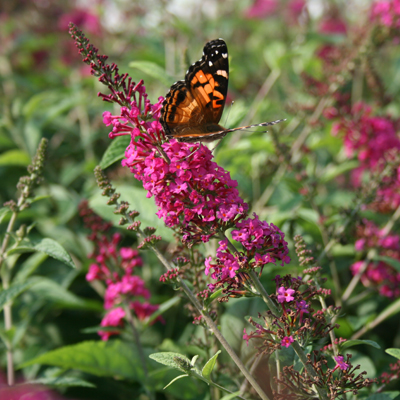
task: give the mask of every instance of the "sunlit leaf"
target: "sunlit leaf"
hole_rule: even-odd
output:
[[[138,355],[134,345],[117,340],[111,340],[106,342],[102,341],[87,341],[74,345],[67,346],[48,352],[20,365],[20,368],[35,364],[50,365],[66,369],[75,369],[98,376],[104,376],[124,378],[130,380],[141,381],[144,377],[139,355]]]

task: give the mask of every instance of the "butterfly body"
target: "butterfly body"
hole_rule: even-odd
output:
[[[229,132],[245,129],[251,127],[273,125],[279,121],[269,122],[237,128],[227,129],[218,124],[222,115],[227,94],[229,75],[228,51],[225,41],[220,38],[207,43],[203,50],[203,57],[192,65],[186,73],[185,80],[179,81],[173,84],[165,98],[161,111],[160,121],[167,137],[176,139],[181,142],[210,142],[222,138]]]

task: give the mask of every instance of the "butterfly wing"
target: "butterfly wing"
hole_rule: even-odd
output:
[[[207,43],[203,50],[203,57],[189,68],[186,74],[185,81],[179,81],[174,84],[166,96],[161,111],[160,121],[167,136],[171,136],[183,141],[189,141],[191,136],[195,135],[194,141],[200,140],[203,135],[208,133],[210,129],[206,124],[216,124],[211,130],[224,129],[217,125],[221,117],[225,103],[228,84],[229,68],[227,46],[221,38]]]
[[[195,100],[200,104],[203,111],[203,118],[201,123],[213,123],[217,124],[221,118],[224,107],[227,94],[229,73],[228,50],[225,41],[221,39],[217,39],[207,43],[203,50],[203,57],[191,66],[187,72],[185,79],[186,84]]]
[[[192,95],[190,91],[187,87],[185,81],[178,81],[172,86],[163,103],[161,111],[160,121],[167,136],[175,136],[189,128],[192,124],[201,119],[201,106]]]

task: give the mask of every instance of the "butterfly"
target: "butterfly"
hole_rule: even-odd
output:
[[[229,75],[229,66],[227,45],[223,39],[217,39],[208,42],[204,47],[202,58],[193,64],[186,73],[185,79],[174,83],[167,94],[162,105],[160,120],[167,137],[174,138],[180,142],[210,142],[224,137],[227,133],[254,127],[274,125],[285,120],[280,120],[230,129],[225,128],[219,124],[223,111],[227,94]]]

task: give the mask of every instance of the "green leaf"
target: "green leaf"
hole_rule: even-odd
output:
[[[7,207],[3,207],[1,208],[0,209],[0,223],[2,222],[4,218],[11,210]]]
[[[243,397],[239,397],[239,396],[241,392],[239,391],[235,391],[237,392],[234,392],[228,395],[222,397],[220,400],[229,400],[234,399],[238,397],[238,398],[242,398]]]
[[[152,322],[159,316],[171,308],[180,303],[181,299],[180,297],[176,296],[177,297],[173,297],[160,305],[158,309],[144,322],[144,326],[147,326]]]
[[[40,281],[37,279],[32,279],[23,283],[14,284],[12,285],[7,289],[0,291],[0,311],[3,309],[4,305],[13,300],[22,293],[33,286],[34,285],[38,283]]]
[[[33,274],[40,265],[48,258],[47,254],[40,252],[33,254],[26,259],[22,264],[13,280],[14,283],[20,283],[25,282],[28,277]]]
[[[187,374],[182,375],[178,376],[168,383],[164,388],[165,389],[173,383],[178,380],[182,378],[190,376]]]
[[[373,394],[370,396],[368,396],[366,400],[397,400],[400,393],[399,391],[391,391],[389,392],[381,393],[377,393]]]
[[[27,153],[20,150],[13,149],[0,154],[0,166],[12,165],[15,166],[28,166],[31,160],[28,154]]]
[[[313,210],[305,208],[301,208],[297,210],[298,217],[303,218],[303,219],[316,225],[318,225],[319,217],[317,212]]]
[[[394,268],[399,272],[400,272],[400,261],[387,256],[381,256],[377,255],[372,259],[375,261],[382,261],[388,264]]]
[[[340,175],[346,172],[354,169],[359,166],[359,162],[356,160],[349,160],[351,161],[346,161],[341,163],[337,165],[328,165],[323,172],[320,177],[321,183],[326,183],[339,175]]]
[[[376,342],[369,340],[362,340],[356,339],[358,340],[349,340],[345,342],[340,345],[340,349],[342,350],[358,345],[364,344],[369,345],[378,349],[380,349],[380,347]]]
[[[80,330],[80,332],[87,334],[96,333],[101,330],[102,331],[118,332],[122,332],[123,330],[117,327],[110,327],[112,326],[105,327],[98,325],[100,326],[94,326],[83,329]]]
[[[129,67],[136,68],[154,78],[163,84],[167,87],[170,87],[172,83],[176,81],[175,78],[166,73],[165,69],[161,67],[157,64],[153,62],[147,61],[136,61],[129,63]]]
[[[74,309],[92,310],[93,311],[101,312],[103,308],[99,301],[85,299],[81,298],[54,281],[51,280],[44,277],[41,277],[39,281],[32,287],[31,286],[30,291],[36,293],[40,298],[56,304],[59,307]]]
[[[211,380],[211,374],[214,367],[216,363],[217,358],[221,351],[219,350],[214,356],[209,359],[205,365],[202,370],[202,376],[208,380]]]
[[[48,255],[53,258],[58,260],[64,263],[73,268],[75,268],[75,265],[72,259],[66,250],[59,243],[52,239],[45,238],[33,246],[19,246],[8,251],[7,255],[17,254],[29,252],[38,251],[42,252]]]
[[[219,289],[211,294],[210,296],[205,299],[204,304],[207,308],[215,299],[217,299],[220,297],[224,296],[224,294],[223,289]]]
[[[66,250],[56,240],[45,238],[35,245],[35,249],[44,253],[64,263],[72,268],[75,268],[75,265],[72,259]]]
[[[385,350],[386,353],[398,359],[400,359],[400,349],[398,348],[389,348]]]
[[[95,388],[95,385],[85,380],[74,377],[50,377],[48,378],[43,378],[30,381],[26,382],[26,384],[39,384],[48,386],[53,387],[86,387]]]
[[[129,344],[116,340],[105,341],[87,341],[74,345],[67,346],[48,352],[20,365],[19,368],[23,368],[35,364],[58,366],[64,369],[75,369],[98,376],[105,376],[123,378],[138,381],[142,381],[144,378],[143,370],[140,362],[140,358],[135,348],[134,344]]]
[[[192,362],[185,356],[181,354],[172,352],[161,352],[159,353],[154,353],[149,356],[149,357],[159,363],[173,368],[178,369],[186,373],[187,372],[176,360],[176,358],[180,359],[187,363],[189,366]]]
[[[116,162],[124,158],[125,154],[125,151],[129,144],[131,139],[129,135],[120,136],[112,140],[110,144],[104,153],[101,161],[99,165],[103,169],[105,169]]]

